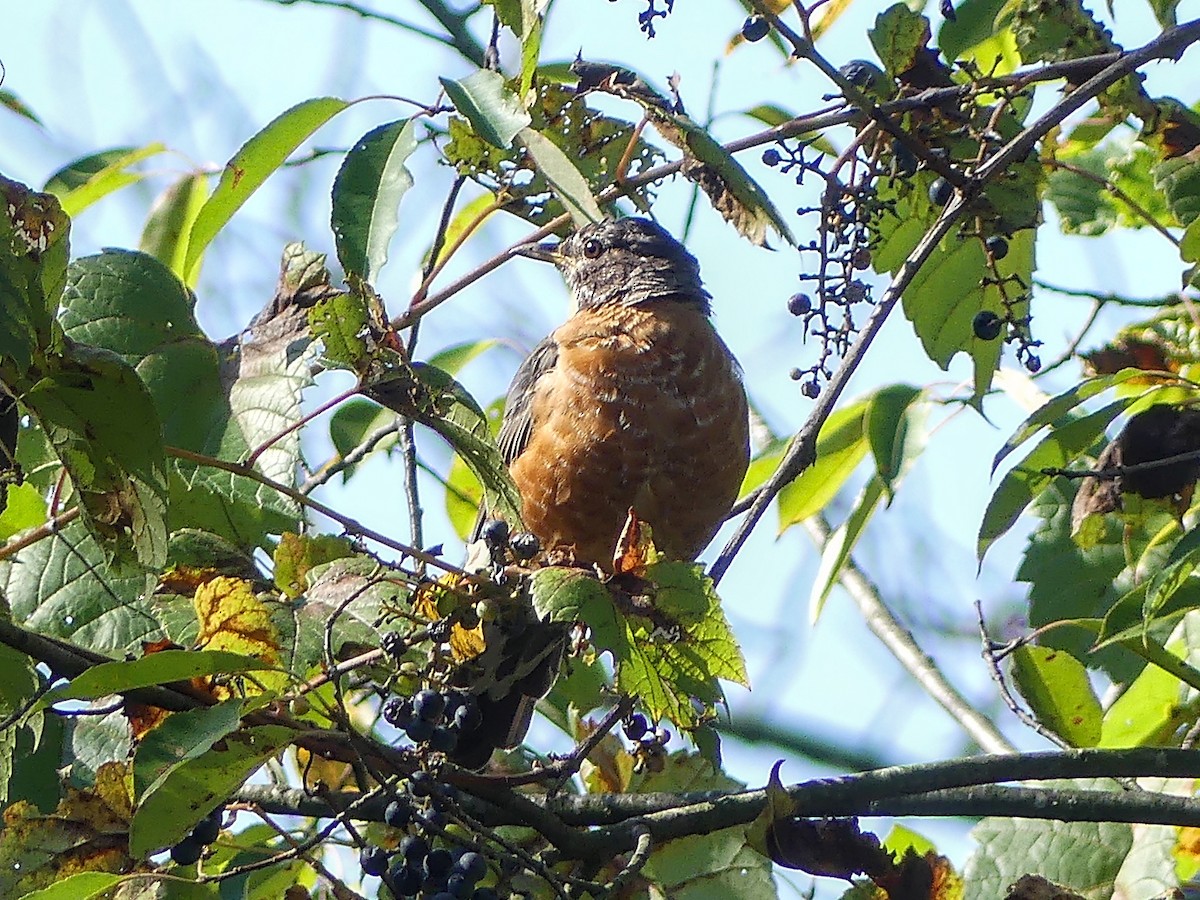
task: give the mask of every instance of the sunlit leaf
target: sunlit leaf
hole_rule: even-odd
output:
[[[387,260],[388,248],[399,222],[398,205],[413,183],[413,176],[404,163],[417,147],[416,128],[417,118],[380,125],[360,138],[347,154],[333,183],[331,224],[339,260],[348,275],[355,275],[372,284]]]
[[[184,264],[185,278],[190,279],[209,243],[265,180],[282,165],[293,152],[319,128],[350,105],[345,101],[334,98],[314,98],[296,105],[273,120],[246,143],[225,166],[218,185],[197,216],[190,233]]]

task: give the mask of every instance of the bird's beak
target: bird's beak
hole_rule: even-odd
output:
[[[517,254],[541,261],[556,264],[563,258],[557,242],[545,242],[547,243],[525,245],[516,250]]]

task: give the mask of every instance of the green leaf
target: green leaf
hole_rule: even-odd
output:
[[[1006,474],[989,502],[981,524],[977,544],[977,557],[981,561],[991,545],[1011,528],[1025,508],[1053,482],[1054,478],[1041,472],[1046,468],[1064,468],[1089,449],[1104,432],[1107,427],[1128,405],[1128,400],[1117,400],[1095,413],[1076,419],[1054,431],[1040,442],[1025,458]]]
[[[878,56],[890,76],[901,75],[916,65],[919,56],[931,39],[929,20],[901,3],[895,3],[877,17],[873,28],[869,29],[869,38]]]
[[[220,651],[164,650],[127,661],[123,660],[97,664],[64,685],[45,695],[38,703],[42,708],[69,699],[95,699],[139,688],[225,673],[232,674],[269,668],[258,658]]]
[[[351,398],[338,406],[330,418],[330,437],[337,452],[343,456],[364,442],[371,435],[381,429],[396,425],[396,414],[374,402],[361,398]],[[377,446],[377,450],[387,451],[395,444],[394,436]]]
[[[1035,872],[1058,885],[1098,898],[1111,896],[1116,877],[1132,844],[1133,827],[1123,823],[1067,823],[1037,819],[985,818],[970,833],[977,846],[965,868],[963,900],[993,900],[1006,894],[1010,885],[1026,873]]]
[[[75,522],[50,539],[39,541],[0,563],[0,589],[11,605],[13,620],[40,634],[67,639],[76,645],[107,654],[141,651],[142,640],[154,641],[163,637],[150,597],[154,579],[142,571],[107,567],[103,551],[81,523]]]
[[[1185,534],[1172,550],[1165,565],[1153,572],[1147,585],[1143,611],[1144,617],[1148,620],[1153,618],[1161,612],[1168,602],[1187,582],[1191,580],[1200,561],[1200,531],[1192,530]]]
[[[1014,684],[1029,704],[1039,722],[1075,747],[1093,747],[1100,741],[1103,710],[1093,691],[1085,667],[1069,653],[1051,648],[1027,645],[1019,648],[1012,655]]]
[[[530,125],[532,120],[516,95],[507,88],[504,77],[499,73],[484,68],[464,79],[452,80],[441,76],[439,80],[457,111],[467,118],[476,133],[495,148],[506,149],[512,147],[513,140],[522,129]]]
[[[1004,459],[1027,440],[1047,426],[1057,422],[1083,402],[1104,391],[1138,377],[1144,377],[1144,372],[1138,369],[1125,369],[1114,374],[1097,376],[1086,379],[1048,401],[1028,416],[1025,420],[1004,443],[993,459],[992,472],[996,470]]]
[[[646,577],[656,585],[655,610],[661,617],[653,621],[627,620],[629,646],[612,648],[617,663],[616,683],[619,690],[639,697],[652,718],[667,717],[680,728],[690,728],[699,722],[692,700],[696,699],[709,706],[723,698],[717,678],[748,685],[744,660],[723,613],[713,585],[700,566],[675,562],[659,562],[648,566]]]
[[[368,283],[374,283],[387,259],[387,251],[398,224],[398,205],[415,181],[405,162],[417,147],[416,118],[380,125],[362,137],[347,154],[333,184],[331,225],[340,262],[348,275],[358,276]]]
[[[1176,8],[1181,0],[1146,0],[1154,14],[1159,25],[1164,29],[1173,27],[1177,25]]]
[[[176,843],[205,815],[229,797],[250,775],[288,743],[294,733],[289,727],[269,725],[244,729],[226,736],[218,746],[200,756],[180,762],[157,780],[155,788],[140,798],[130,826],[129,846],[131,855],[140,857]]]
[[[203,755],[218,741],[236,730],[244,711],[244,703],[240,700],[231,700],[208,707],[180,712],[172,713],[138,742],[133,763],[133,789],[135,801],[155,789],[178,764]]]
[[[15,484],[4,485],[6,500],[0,507],[0,543],[5,542],[14,535],[27,529],[39,526],[47,521],[47,502],[35,486],[27,482],[19,485]]]
[[[359,293],[339,293],[321,299],[308,310],[307,318],[313,337],[322,343],[322,360],[329,365],[358,372],[366,368],[372,358],[366,337],[370,332],[370,316],[366,299]]]
[[[583,570],[560,567],[545,567],[535,571],[531,577],[530,592],[533,606],[539,617],[545,620],[569,623],[585,622],[592,631],[596,647],[611,650],[621,644],[626,633],[626,629],[607,589],[594,577]]]
[[[795,246],[796,240],[790,228],[770,197],[731,154],[702,127],[683,114],[670,112],[652,106],[646,108],[659,131],[703,166],[685,163],[682,173],[700,186],[713,206],[739,233],[753,243],[762,246],[766,244],[766,230],[769,225],[789,245]]]
[[[44,125],[33,111],[12,91],[6,88],[0,88],[0,106],[18,115],[39,126]]]
[[[830,592],[838,582],[842,571],[853,550],[878,506],[885,493],[885,486],[878,477],[873,477],[864,488],[846,520],[833,531],[823,547],[819,567],[810,593],[809,604],[809,621],[815,623],[819,617]]]
[[[147,159],[168,151],[164,144],[156,142],[137,149],[124,148],[90,156],[75,162],[51,177],[45,190],[59,194],[64,212],[73,217],[78,216],[84,209],[108,195],[129,185],[136,183],[146,177],[146,172],[130,172],[129,168]],[[70,189],[64,192],[60,188],[68,185]]]
[[[209,176],[203,173],[189,173],[167,188],[156,200],[145,223],[139,242],[139,249],[156,258],[182,279],[185,275],[184,268],[189,236],[196,218],[206,199]],[[194,287],[194,278],[187,283]]]
[[[417,363],[410,367],[396,368],[367,387],[364,393],[396,412],[431,428],[447,440],[484,486],[488,508],[514,526],[521,521],[519,495],[496,446],[486,415],[466,390],[445,372],[430,365]]]
[[[11,392],[20,394],[19,377],[31,367],[34,357],[55,349],[62,338],[55,318],[68,266],[70,222],[54,195],[34,193],[24,185],[0,176],[0,379],[6,382]]]
[[[1089,236],[1102,235],[1114,227],[1117,220],[1116,212],[1103,185],[1074,171],[1059,168],[1052,171],[1048,176],[1046,198],[1057,210],[1062,233]],[[1100,149],[1085,155],[1077,156],[1071,159],[1072,165],[1107,178],[1106,154]]]
[[[536,24],[537,16],[537,5],[535,0],[483,0],[485,5],[492,6],[502,25],[511,29],[518,38],[524,38]]]
[[[80,496],[84,521],[111,554],[120,556],[131,550],[141,564],[155,569],[166,562],[166,468],[161,426],[150,393],[135,371],[123,359],[107,350],[71,342],[62,354],[47,358],[48,367],[40,379],[26,387],[17,380],[25,406],[39,422]]]
[[[444,371],[451,375],[455,375],[470,362],[488,350],[500,344],[499,340],[492,338],[465,342],[450,346],[436,353],[428,359],[428,364]]]
[[[210,242],[247,200],[265,181],[314,132],[350,104],[337,98],[314,98],[298,104],[277,117],[243,145],[225,167],[217,187],[201,209],[190,232],[184,266],[185,278],[191,280]]]
[[[1185,719],[1184,696],[1187,687],[1172,674],[1157,666],[1150,665],[1146,668],[1113,703],[1105,713],[1099,747],[1117,749],[1144,746],[1160,746],[1170,741]]]
[[[1008,0],[965,0],[955,6],[956,15],[953,20],[945,18],[939,30],[937,43],[945,59],[953,61],[962,58],[971,50],[992,39],[997,32],[996,23],[997,14]]]
[[[546,137],[530,128],[523,128],[518,133],[519,140],[533,158],[537,167],[569,214],[578,228],[605,218],[586,180],[568,156]]]
[[[837,493],[867,453],[869,446],[865,433],[865,420],[870,401],[864,400],[834,412],[823,425],[817,439],[817,461],[779,493],[780,532],[806,519],[822,510]]]
[[[60,199],[75,189],[85,185],[90,178],[103,171],[113,163],[135,152],[137,148],[126,146],[122,146],[96,152],[79,158],[61,167],[47,179],[43,187],[43,191],[54,195]]]
[[[1190,153],[1162,160],[1152,168],[1155,186],[1165,194],[1167,205],[1183,227],[1189,226],[1200,217],[1200,159]]]
[[[194,315],[195,298],[174,272],[153,256],[134,251],[108,250],[76,261],[69,269],[60,321],[68,338],[116,352],[135,370],[152,397],[162,428],[163,440],[170,445],[201,451],[223,400],[218,350],[201,330]]]
[[[655,847],[643,873],[656,887],[661,896],[685,898],[721,897],[730,900],[756,900],[775,896],[770,861],[747,844],[747,826],[738,826],[673,840]],[[668,756],[661,772],[647,774],[638,786],[640,793],[659,792],[672,794],[699,791],[737,791],[745,786],[716,769],[700,755],[678,752]]]
[[[865,416],[864,427],[875,462],[876,472],[890,497],[894,482],[899,478],[902,472],[919,454],[924,442],[920,419],[920,410],[914,406],[923,395],[923,390],[907,385],[892,385],[881,389],[872,396]]]
[[[57,881],[51,886],[25,894],[20,900],[87,900],[105,893],[112,887],[123,880],[123,875],[92,871],[70,875]]]

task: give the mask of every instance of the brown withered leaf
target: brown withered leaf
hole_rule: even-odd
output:
[[[1133,368],[1157,372],[1179,372],[1179,362],[1168,357],[1164,347],[1159,344],[1135,338],[1126,338],[1104,347],[1080,355],[1085,365],[1085,371],[1090,375],[1104,375],[1113,374],[1126,368]]]
[[[644,578],[648,566],[656,560],[657,556],[653,543],[651,529],[649,525],[641,521],[631,506],[628,511],[627,518],[619,537],[613,556],[613,571],[615,575],[630,575],[640,578]]]
[[[1104,450],[1097,461],[1096,470],[1101,471],[1144,464],[1200,450],[1200,410],[1175,407],[1160,403],[1132,417],[1118,436]],[[1134,493],[1148,499],[1177,498],[1177,509],[1186,510],[1196,481],[1200,476],[1200,459],[1193,458],[1112,477],[1090,477],[1083,479],[1072,506],[1072,531],[1077,532],[1087,516],[1104,514],[1121,508],[1121,494]]]
[[[638,103],[649,121],[663,138],[681,151],[685,158],[681,173],[701,188],[714,207],[744,237],[759,246],[767,246],[767,232],[770,227],[790,244],[795,245],[795,239],[788,226],[768,195],[735,159],[703,127],[687,116],[678,100],[669,102],[632,71],[619,67],[577,59],[570,70],[580,78],[578,92],[601,91]]]

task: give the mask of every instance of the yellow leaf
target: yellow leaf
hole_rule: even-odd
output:
[[[280,640],[265,603],[254,594],[251,584],[246,580],[222,576],[200,585],[194,594],[194,604],[199,623],[197,646],[204,649],[228,651],[258,658],[271,665],[279,663]],[[257,673],[257,683],[273,688],[286,677],[283,673]],[[248,680],[244,682],[249,693],[259,693]],[[217,697],[230,696],[223,688],[213,691]]]

